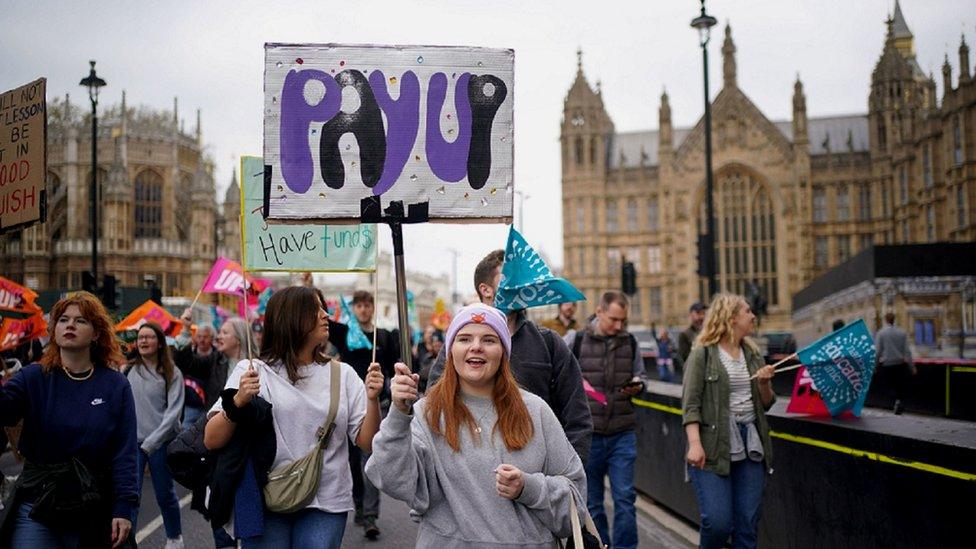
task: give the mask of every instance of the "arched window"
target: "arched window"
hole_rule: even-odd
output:
[[[62,236],[62,232],[66,222],[66,190],[59,176],[54,171],[48,171],[46,175],[46,182],[48,206],[49,207],[47,223],[50,234],[53,240],[59,240]]]
[[[176,192],[175,222],[178,239],[182,241],[188,241],[191,230],[192,215],[191,210],[191,196],[192,176],[187,173],[181,173],[180,180]]]
[[[719,290],[745,295],[753,281],[762,291],[770,307],[778,305],[778,279],[777,275],[775,219],[772,202],[768,192],[753,176],[740,170],[733,169],[717,175],[714,200],[716,237],[715,242]],[[699,234],[704,234],[706,230],[705,201],[702,197],[697,222]],[[703,278],[700,285],[701,296],[707,295],[707,282]]]
[[[160,238],[162,231],[162,204],[163,182],[161,177],[155,172],[151,170],[143,170],[137,176],[135,182],[135,205],[134,209],[135,227],[134,238]]]

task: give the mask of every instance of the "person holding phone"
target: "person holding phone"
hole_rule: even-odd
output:
[[[604,478],[609,476],[614,512],[612,547],[616,549],[636,548],[638,539],[635,508],[634,465],[636,458],[636,413],[630,399],[643,391],[646,380],[646,372],[636,339],[625,330],[630,302],[623,292],[610,291],[603,294],[593,322],[583,330],[576,332],[572,342],[572,352],[578,359],[584,380],[592,387],[592,391],[602,394],[607,398],[598,400],[588,390],[588,401],[593,421],[593,432],[588,462],[586,466],[588,508],[602,539],[609,540],[607,515],[604,506]]]

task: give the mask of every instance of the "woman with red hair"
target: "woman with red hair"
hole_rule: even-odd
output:
[[[18,448],[26,459],[12,514],[12,537],[7,546],[18,548],[118,547],[128,538],[139,496],[136,486],[136,420],[132,393],[128,381],[117,369],[124,361],[108,314],[96,297],[86,292],[77,292],[55,304],[50,313],[50,342],[40,361],[21,370],[0,388],[0,424],[11,426],[23,419],[23,428]]]
[[[541,398],[519,388],[509,368],[511,340],[505,316],[496,309],[476,303],[458,311],[446,332],[446,364],[443,376],[416,405],[419,376],[399,362],[392,386],[393,407],[373,442],[373,454],[366,467],[367,476],[383,492],[406,503],[422,517],[416,547],[510,547],[551,548],[572,535],[571,502],[584,512],[586,483],[583,466],[551,409]]]

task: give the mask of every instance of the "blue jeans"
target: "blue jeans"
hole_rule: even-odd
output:
[[[171,474],[166,464],[166,444],[148,455],[140,449],[137,454],[137,489],[141,496],[145,469],[148,464],[153,484],[156,500],[161,512],[167,539],[174,539],[181,536],[181,520],[179,503]],[[137,532],[136,522],[134,518],[132,531]]]
[[[634,477],[634,465],[636,458],[636,435],[633,429],[624,432],[607,436],[593,433],[589,458],[586,466],[587,486],[587,506],[602,539],[607,542],[611,539],[608,532],[608,521],[604,505],[604,476],[609,475],[614,510],[612,548],[617,549],[625,549],[636,548],[638,539],[636,521]]]
[[[183,412],[183,420],[181,426],[182,429],[186,429],[196,421],[204,412],[204,408],[198,408],[189,406],[185,406]]]
[[[335,549],[340,548],[347,519],[347,512],[331,513],[315,509],[306,509],[295,513],[283,514],[264,512],[264,534],[259,537],[242,540],[243,549],[318,549],[322,548]]]
[[[30,518],[29,514],[33,508],[33,503],[20,503],[15,515],[11,543],[11,549],[30,549],[39,548],[64,549],[74,549],[79,547],[80,543],[79,534],[73,533],[57,532]]]
[[[722,548],[731,533],[733,549],[757,548],[757,528],[761,510],[761,503],[765,480],[765,467],[763,462],[757,462],[747,459],[731,463],[730,476],[722,476],[712,472],[690,467],[691,478],[695,491],[701,513],[700,545],[702,549]]]

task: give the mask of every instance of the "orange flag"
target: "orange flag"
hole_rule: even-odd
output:
[[[153,322],[159,325],[167,335],[175,335],[181,330],[182,326],[178,319],[172,315],[164,308],[152,301],[148,300],[133,311],[126,317],[116,325],[115,330],[118,332],[129,330],[136,330],[147,322]]]

